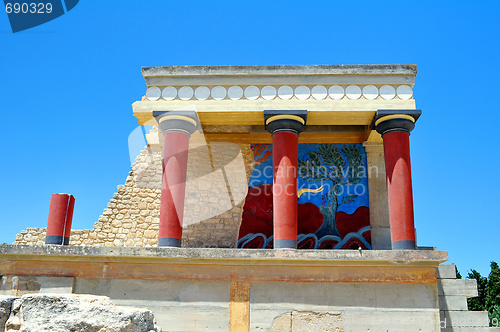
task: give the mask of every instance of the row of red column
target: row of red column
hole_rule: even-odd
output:
[[[373,128],[381,134],[383,139],[391,232],[392,249],[416,249],[413,204],[409,136],[421,111],[405,111],[383,110],[376,113]],[[297,247],[298,206],[297,200],[298,144],[298,136],[305,129],[308,111],[264,111],[265,128],[272,134],[273,148],[273,205],[274,249],[292,249]],[[159,234],[158,245],[164,247],[181,247],[182,227],[189,143],[190,137],[198,128],[199,123],[195,112],[160,112],[156,117],[164,138],[163,163],[163,173],[161,195]],[[75,198],[67,194],[54,194],[51,198],[46,238],[46,244],[68,245],[69,241]]]
[[[416,249],[413,207],[410,155],[409,148],[409,135],[419,115],[419,111],[392,111],[378,111],[374,120],[374,127],[383,137],[386,168],[389,210],[392,244],[393,249]],[[273,150],[273,203],[274,249],[292,249],[297,247],[297,218],[298,212],[297,195],[298,151],[298,136],[305,129],[308,111],[264,111],[265,128],[272,134]],[[190,135],[198,128],[198,121],[195,113],[184,112],[179,114],[165,112],[156,116],[164,137],[163,173],[160,214],[159,237],[158,246],[181,247],[182,225],[189,141]]]

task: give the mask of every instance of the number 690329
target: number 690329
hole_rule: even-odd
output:
[[[13,14],[25,14],[29,13],[34,14],[50,14],[53,8],[51,3],[7,3],[5,7],[7,14],[15,13]]]

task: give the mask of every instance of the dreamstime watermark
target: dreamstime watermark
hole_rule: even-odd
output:
[[[470,318],[462,317],[459,319],[448,320],[446,317],[445,319],[440,321],[440,327],[443,328],[457,327],[461,328],[465,328],[484,327],[484,326],[486,322],[482,320],[478,321],[475,317]],[[491,318],[493,319],[488,319],[488,325],[492,327],[499,327],[499,320],[496,318]]]
[[[348,329],[355,330],[368,330],[371,328],[378,328],[382,327],[385,328],[396,327],[400,329],[407,329],[409,330],[417,328],[426,331],[434,330],[434,326],[436,322],[431,319],[425,318],[419,318],[397,317],[396,318],[392,312],[393,317],[365,318],[358,318],[354,321],[343,322],[342,325],[347,331]],[[458,328],[465,328],[484,327],[486,322],[478,320],[474,318],[467,318],[463,317],[459,319],[454,319],[452,321],[445,317],[445,318],[438,321],[440,328],[449,328],[453,327]],[[498,318],[494,318],[488,321],[488,325],[495,327],[499,326]],[[333,324],[338,324],[338,321],[329,322]]]
[[[42,0],[22,1],[18,1],[4,0],[5,10],[7,14],[13,33],[29,29],[53,20],[63,15],[71,10],[78,4],[79,0],[56,0],[46,1]]]

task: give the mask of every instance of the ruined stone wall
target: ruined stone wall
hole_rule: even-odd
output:
[[[183,247],[235,247],[241,220],[242,210],[248,187],[248,180],[253,164],[253,155],[249,145],[238,145],[230,143],[215,143],[207,144],[201,139],[191,139],[188,166],[184,214]],[[161,146],[153,146],[142,150],[132,166],[124,185],[119,185],[116,192],[92,229],[71,231],[70,245],[123,246],[156,246],[158,241],[159,215],[161,192],[162,157]],[[44,244],[46,228],[28,228],[16,236],[14,244]]]

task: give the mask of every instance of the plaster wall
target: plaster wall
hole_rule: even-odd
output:
[[[439,312],[437,308],[437,294],[435,285],[387,284],[306,283],[300,282],[251,282],[250,287],[250,331],[265,331],[275,329],[280,322],[286,326],[287,316],[295,312],[317,315],[333,314],[332,318],[324,321],[315,328],[307,325],[303,318],[298,318],[293,331],[329,331],[325,327],[338,325],[340,331],[357,331],[369,329],[373,331],[385,331],[392,324],[390,331],[438,331]],[[155,315],[158,325],[167,331],[228,331],[229,325],[230,281],[206,281],[168,280],[162,281],[81,279],[77,278],[75,284],[74,293],[101,295],[109,296],[116,304],[150,309]],[[279,331],[292,331],[285,328],[280,324]]]

